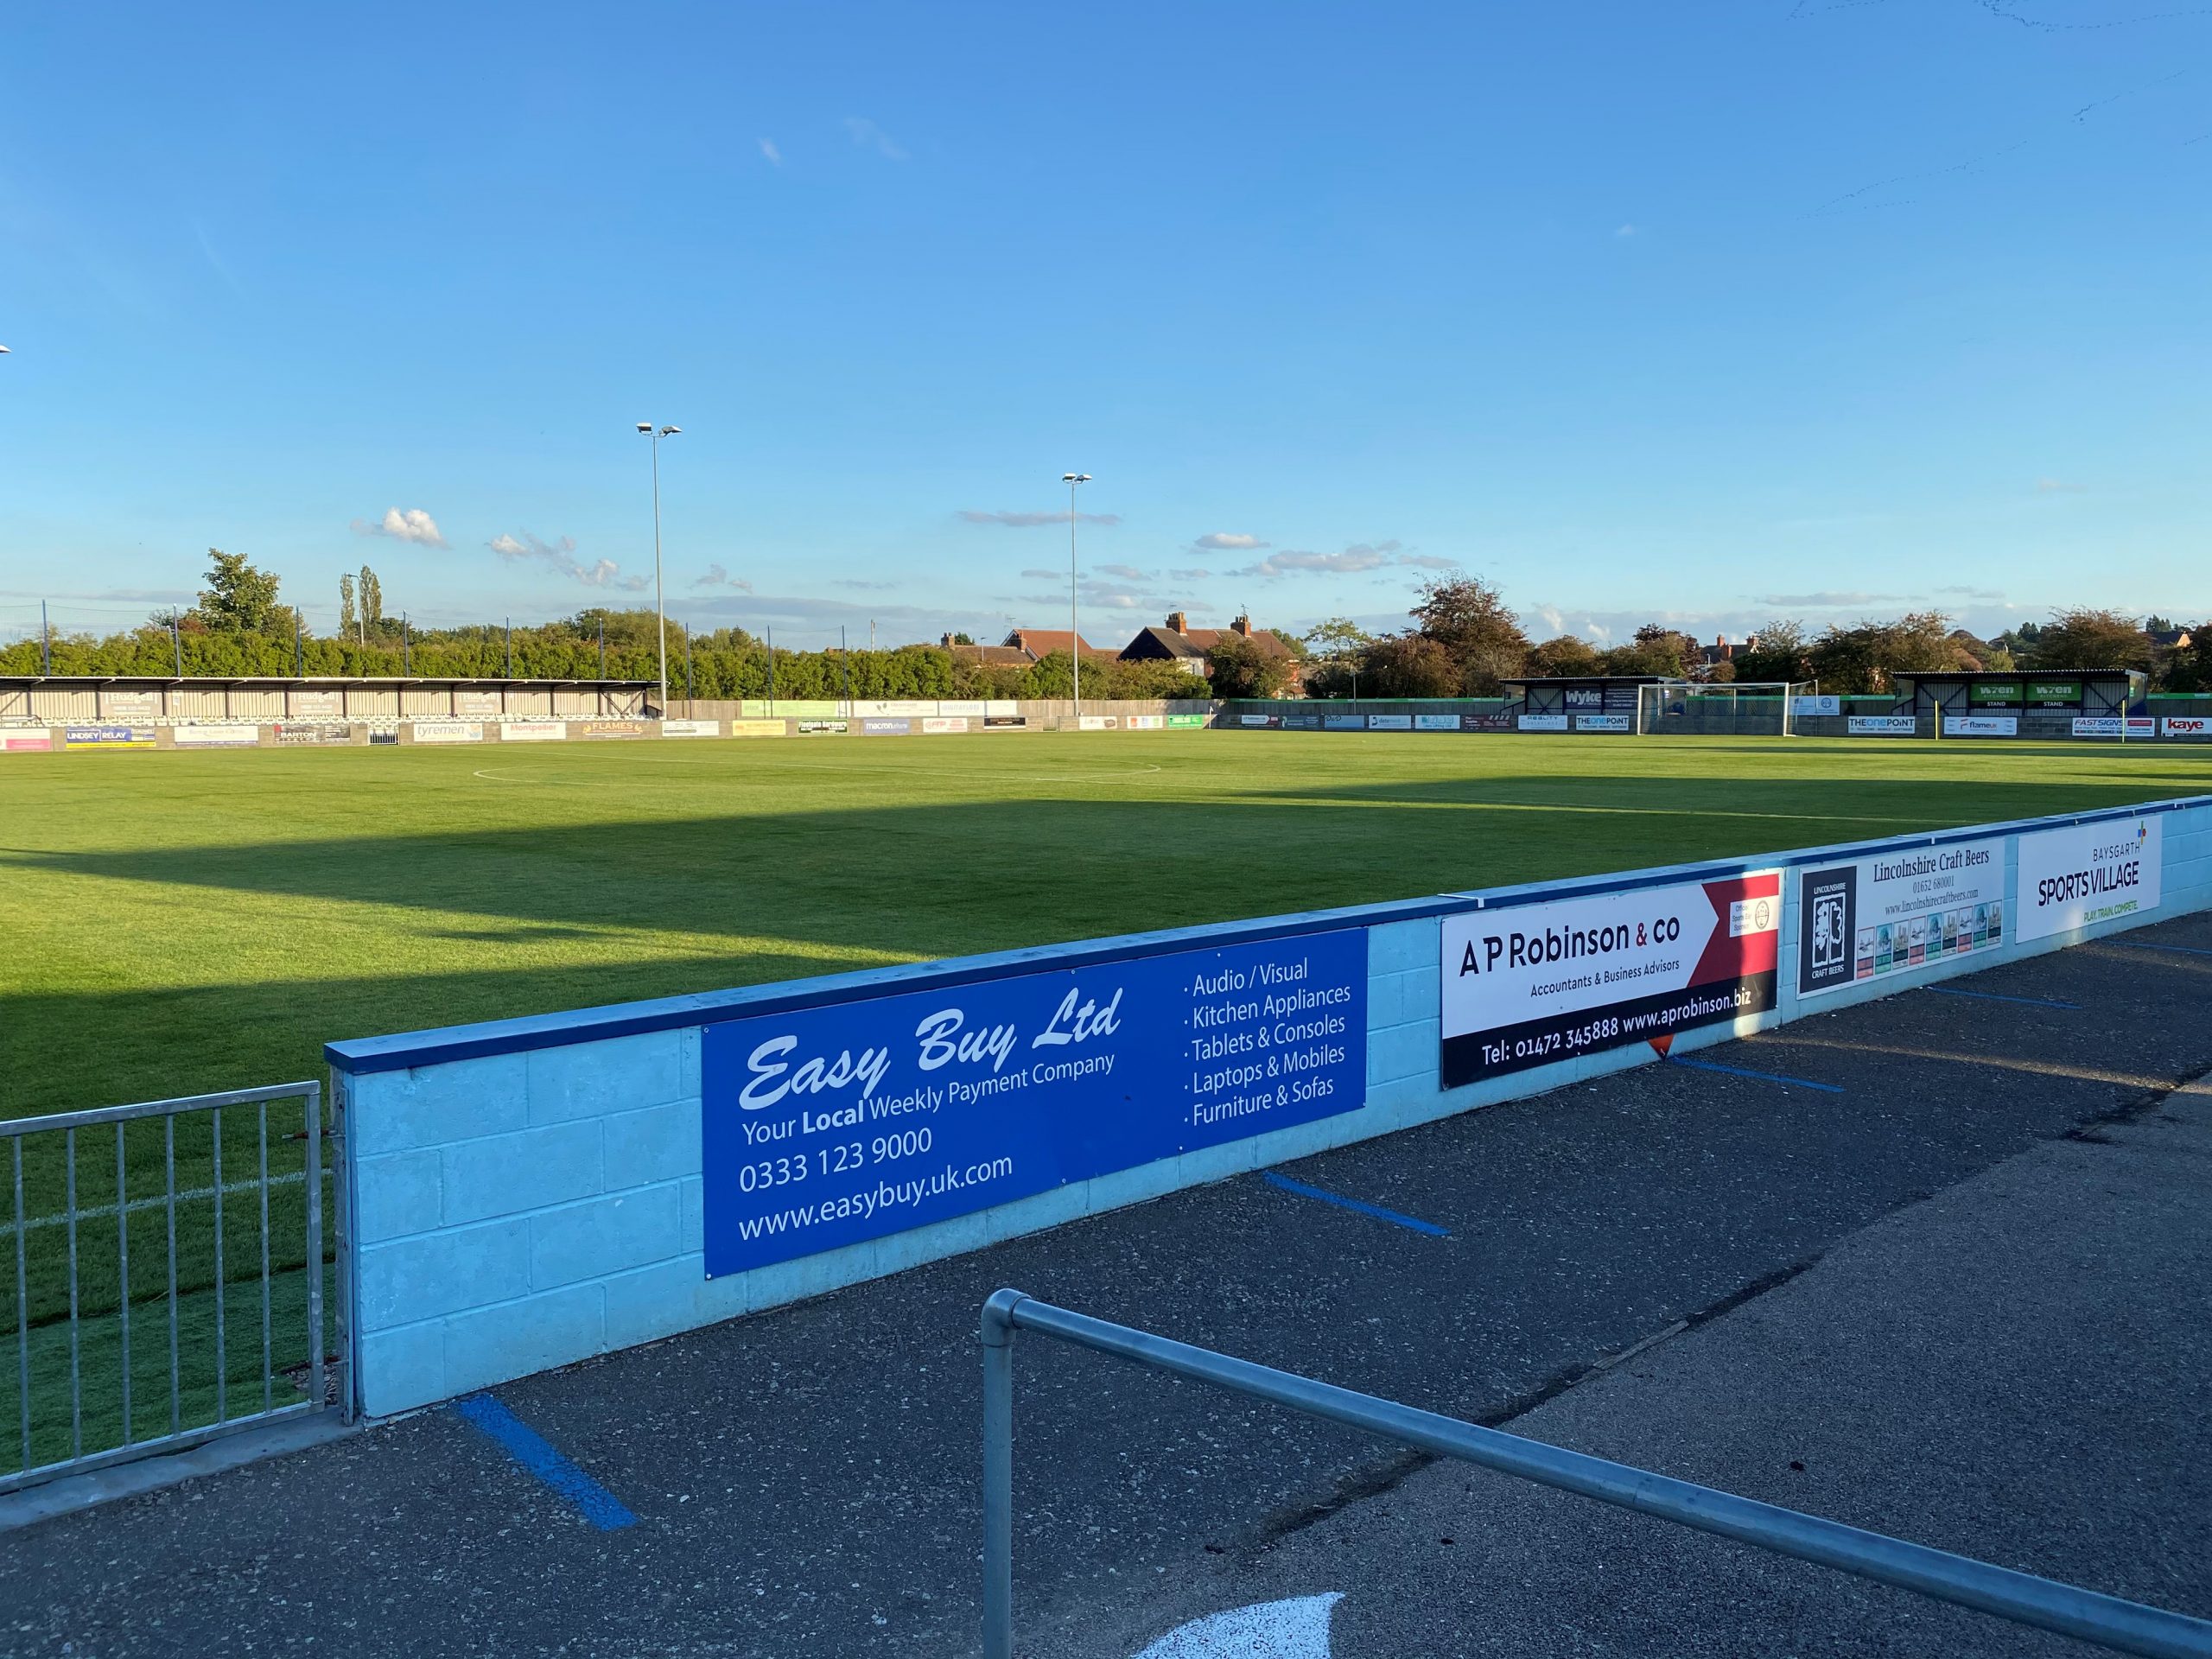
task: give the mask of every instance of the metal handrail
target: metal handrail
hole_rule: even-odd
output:
[[[982,1306],[984,1565],[982,1649],[984,1659],[1013,1659],[1013,1344],[1017,1331],[1028,1331],[1382,1435],[1428,1451],[2012,1620],[2126,1653],[2164,1659],[2212,1659],[2212,1623],[2006,1568],[1368,1395],[1044,1303],[1010,1288],[995,1292]]]

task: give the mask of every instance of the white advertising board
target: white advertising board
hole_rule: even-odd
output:
[[[1947,736],[2017,736],[2018,720],[2017,715],[1945,715],[1942,721],[1942,734]]]
[[[925,734],[965,733],[969,728],[969,720],[964,717],[924,717],[921,722],[921,730]]]
[[[253,725],[226,724],[181,724],[172,728],[172,741],[176,747],[249,747],[258,743],[258,728]]]
[[[1368,728],[1373,730],[1413,730],[1413,718],[1408,715],[1375,714],[1368,717]]]
[[[2101,716],[2075,716],[2071,722],[2072,734],[2077,736],[2149,737],[2156,734],[2158,721],[2152,717],[2105,715]]]
[[[1839,866],[1806,870],[1800,875],[1798,988],[1802,996],[1880,980],[2001,945],[2004,938],[2005,844],[2000,839],[1890,852]]]
[[[1537,715],[1523,714],[1517,717],[1517,728],[1522,731],[1563,732],[1569,729],[1568,716],[1564,714],[1552,715]]]
[[[341,719],[341,694],[334,690],[294,690],[289,693],[289,717],[299,721]]]
[[[1833,716],[1841,713],[1840,696],[1831,695],[1807,695],[1793,696],[1791,711],[1794,715]]]
[[[1629,714],[1582,714],[1573,717],[1575,730],[1624,734],[1633,731],[1633,719]]]
[[[154,691],[109,691],[103,692],[99,701],[101,719],[122,721],[154,720],[160,715],[161,694]]]
[[[1164,714],[1137,714],[1128,716],[1125,722],[1128,729],[1135,730],[1160,730],[1166,728],[1166,717]]]
[[[2040,938],[2160,907],[2163,819],[2149,815],[2022,835],[2018,838],[2016,936],[2023,941]]]
[[[709,738],[721,736],[721,722],[714,720],[681,719],[664,719],[661,728],[663,736],[672,738]]]
[[[418,744],[474,743],[483,740],[482,723],[449,721],[417,721],[411,722],[413,741]]]
[[[566,722],[559,721],[514,721],[503,723],[500,729],[500,740],[506,742],[565,741],[568,734]]]
[[[940,715],[969,718],[981,718],[994,711],[993,704],[982,700],[940,700],[937,706],[937,711]]]
[[[939,705],[936,701],[912,700],[860,700],[850,704],[850,712],[855,715],[893,716],[925,716],[937,715]]]
[[[1847,734],[1854,736],[1865,735],[1913,737],[1916,730],[1916,721],[1912,715],[1852,715],[1847,717]]]
[[[1777,1005],[1777,948],[1783,900],[1780,870],[1765,870],[1713,880],[1606,893],[1556,901],[1447,914],[1441,919],[1441,1071],[1447,1088],[1597,1051],[1650,1042],[1662,1052],[1675,1033],[1770,1010]]]
[[[2164,717],[2161,723],[2163,735],[2170,737],[2212,735],[2212,721],[2202,717]]]
[[[1111,715],[1086,715],[1078,716],[1078,729],[1087,731],[1109,730],[1117,728],[1117,717]]]
[[[1414,728],[1420,730],[1457,731],[1460,728],[1459,716],[1451,714],[1418,714],[1414,716]]]

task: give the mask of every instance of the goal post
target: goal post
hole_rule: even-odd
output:
[[[1817,682],[1710,682],[1669,680],[1640,686],[1635,730],[1637,735],[1727,735],[1790,737],[1797,734],[1797,699],[1815,694]]]

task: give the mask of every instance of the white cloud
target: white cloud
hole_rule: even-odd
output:
[[[885,159],[893,162],[906,162],[909,153],[872,120],[859,117],[848,117],[844,124],[855,146],[872,149]]]
[[[690,585],[695,590],[726,587],[738,593],[750,594],[753,591],[753,583],[743,579],[732,577],[721,565],[715,563],[709,566],[706,574],[694,580]]]
[[[2087,486],[2065,481],[2051,477],[2045,476],[2037,479],[2035,487],[2037,493],[2083,493]]]
[[[448,544],[432,516],[425,509],[404,509],[395,506],[389,508],[379,521],[372,524],[356,518],[350,525],[356,534],[381,536],[413,543],[442,548]]]
[[[651,578],[643,575],[623,576],[616,562],[602,558],[588,566],[575,558],[575,542],[567,536],[550,544],[526,531],[518,536],[503,533],[491,539],[486,545],[508,563],[534,563],[551,572],[589,587],[637,593],[652,587]]]
[[[957,514],[962,520],[972,524],[1023,528],[1066,524],[1069,515],[1064,512],[1020,512],[963,509]],[[1075,516],[1078,522],[1106,526],[1117,525],[1122,522],[1120,515],[1077,512]]]
[[[1049,582],[1056,580],[1059,573],[1050,569],[1028,569],[1020,572],[1022,580]]]
[[[1214,532],[1198,536],[1193,543],[1194,548],[1207,550],[1248,551],[1268,547],[1269,543],[1255,536],[1242,533]]]
[[[1637,226],[1630,223],[1624,223],[1617,228],[1613,233],[1616,238],[1627,238],[1635,237],[1638,232]]]
[[[1291,549],[1271,554],[1253,564],[1228,573],[1231,576],[1272,580],[1302,573],[1349,575],[1400,566],[1429,569],[1453,569],[1453,562],[1403,551],[1399,542],[1392,540],[1376,544],[1357,543],[1334,554]]]
[[[1095,567],[1100,574],[1128,582],[1145,582],[1152,579],[1149,574],[1135,567],[1120,563],[1104,563]]]
[[[764,137],[757,140],[760,153],[770,164],[780,168],[783,164],[783,158],[779,147],[772,140]]]
[[[1212,573],[1207,569],[1171,569],[1166,573],[1171,579],[1184,582],[1211,580]]]
[[[1838,608],[1877,604],[1912,603],[1923,596],[1853,591],[1823,590],[1804,594],[1775,594],[1752,596],[1758,604],[1786,608]]]

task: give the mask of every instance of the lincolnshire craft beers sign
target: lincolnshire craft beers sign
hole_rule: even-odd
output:
[[[1803,872],[1800,879],[1798,988],[1801,995],[1813,995],[1883,979],[2002,944],[2004,933],[2005,862],[2002,840],[1888,852],[1845,865]]]
[[[1356,929],[1008,977],[709,1025],[702,1036],[704,1251],[709,1276],[734,1273],[970,1213],[1066,1184],[1355,1109],[1364,1103],[1367,934]]]
[[[1776,1007],[1777,944],[1783,899],[1781,872],[1770,870],[1730,878],[1447,915],[1441,923],[1441,1070],[1443,1087],[1451,1088],[1593,1052],[1649,1041],[1662,1048],[1674,1033],[1770,1010]]]

